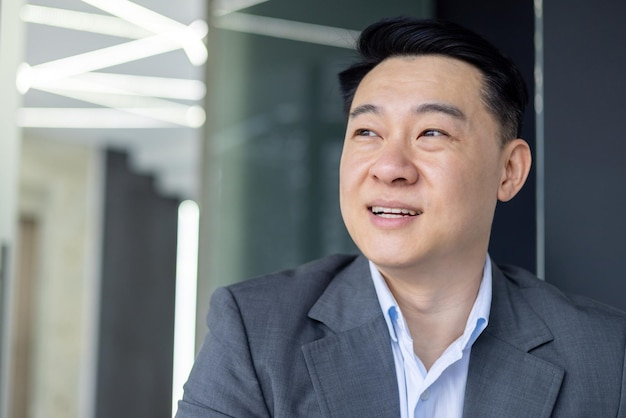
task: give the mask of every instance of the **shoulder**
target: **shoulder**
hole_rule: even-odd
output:
[[[533,311],[555,327],[561,324],[569,324],[579,329],[589,324],[597,329],[620,329],[622,336],[626,329],[626,313],[618,309],[586,297],[566,293],[547,282],[538,278],[533,274],[521,268],[513,266],[499,266],[506,280],[508,289],[521,295]]]
[[[354,255],[346,255],[336,254],[306,263],[295,267],[272,273],[256,277],[228,286],[228,289],[235,294],[242,295],[247,293],[268,292],[288,292],[296,288],[321,289],[325,288],[328,284],[337,274],[355,261],[358,256]]]
[[[332,255],[292,268],[253,278],[216,290],[213,299],[231,299],[243,310],[248,312],[271,311],[295,309],[299,311],[307,311],[318,299],[337,275],[356,261],[359,257],[355,255]]]
[[[320,338],[329,331],[325,325],[309,317],[309,313],[331,286],[341,281],[340,275],[364,258],[355,256],[334,255],[293,268],[246,280],[242,282],[218,289],[214,292],[207,318],[207,324],[213,339],[229,340],[231,345],[238,341],[245,346],[255,359],[281,359],[286,362],[299,354],[299,350],[293,348]]]
[[[557,416],[615,416],[623,396],[625,365],[626,341],[626,314],[620,310],[584,297],[569,295],[547,282],[520,268],[507,266],[493,268],[493,283],[492,308],[486,332],[492,338],[483,340],[495,347],[501,342],[523,353],[523,357],[516,359],[516,376],[529,378],[528,382],[537,380],[539,371],[543,374],[546,365],[556,366],[555,373],[558,391],[552,415]],[[540,366],[533,370],[532,363]],[[521,361],[525,357],[529,362]],[[501,367],[504,376],[505,368]]]

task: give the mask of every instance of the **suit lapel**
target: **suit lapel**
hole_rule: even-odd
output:
[[[493,264],[493,296],[489,324],[472,348],[465,396],[464,417],[546,417],[550,416],[559,392],[564,374],[563,369],[531,354],[532,350],[551,341],[553,336],[542,320],[537,316],[518,291],[511,291],[513,286],[498,268]]]
[[[308,369],[324,415],[330,417],[358,416],[363,417],[396,417],[400,416],[398,391],[390,339],[385,320],[382,314],[371,278],[367,261],[360,256],[353,264],[337,275],[309,313],[310,318],[324,323],[333,333],[326,337],[306,345],[302,347]]]
[[[359,257],[334,279],[309,313],[310,318],[324,323],[332,332],[327,336],[302,347],[309,373],[324,416],[331,417],[357,416],[362,417],[400,417],[398,389],[388,330],[378,302],[366,259]],[[563,369],[533,355],[532,350],[551,341],[553,336],[542,320],[533,311],[520,293],[494,264],[492,304],[489,324],[472,348],[465,396],[464,417],[550,417],[565,374]]]

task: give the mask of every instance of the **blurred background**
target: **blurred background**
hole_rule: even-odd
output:
[[[490,252],[496,262],[519,264],[565,290],[589,296],[626,310],[626,223],[622,220],[626,209],[626,133],[625,32],[626,3],[615,0],[554,0],[545,5],[539,0],[390,0],[384,1],[204,0],[0,0],[0,418],[170,417],[196,351],[206,331],[204,321],[212,291],[220,286],[338,252],[356,252],[344,229],[338,207],[338,164],[345,127],[335,74],[354,60],[354,40],[366,25],[382,17],[401,15],[452,20],[478,31],[511,56],[523,72],[533,97],[525,118],[524,135],[536,156],[532,176],[520,196],[497,209]]]

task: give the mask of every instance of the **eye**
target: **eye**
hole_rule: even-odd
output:
[[[359,136],[374,137],[379,135],[375,132],[371,130],[367,129],[357,129],[355,132],[355,136]]]
[[[423,131],[420,135],[421,138],[423,136],[428,137],[437,137],[446,136],[448,135],[444,132],[440,130],[434,129],[430,129]]]

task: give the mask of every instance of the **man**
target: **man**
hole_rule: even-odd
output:
[[[210,332],[194,364],[177,417],[617,417],[626,417],[625,367],[626,317],[623,313],[581,298],[570,298],[522,269],[496,267],[486,253],[496,202],[511,200],[522,187],[530,170],[531,158],[528,143],[518,138],[527,95],[521,76],[512,63],[478,35],[452,24],[400,18],[375,23],[362,33],[358,46],[363,59],[339,75],[349,117],[340,167],[340,199],[342,215],[350,235],[363,254],[357,257],[333,256],[287,271],[240,283],[215,292],[207,321]]]

